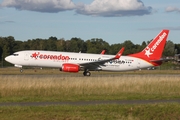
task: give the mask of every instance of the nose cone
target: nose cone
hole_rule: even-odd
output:
[[[5,59],[7,62],[12,63],[11,60],[11,56],[7,56]]]
[[[8,56],[4,58],[6,59],[5,60],[8,62],[9,56]]]

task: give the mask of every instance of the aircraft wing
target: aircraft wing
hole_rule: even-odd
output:
[[[102,65],[107,62],[112,60],[119,59],[121,56],[124,50],[124,46],[123,48],[121,48],[119,52],[113,57],[109,59],[102,60],[96,61],[85,63],[78,64],[80,65],[80,66],[86,69],[96,68],[100,66],[98,65]]]

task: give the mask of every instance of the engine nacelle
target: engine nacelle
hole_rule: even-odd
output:
[[[62,65],[62,68],[60,68],[60,71],[67,72],[79,72],[80,68],[80,66],[76,64],[66,63]]]

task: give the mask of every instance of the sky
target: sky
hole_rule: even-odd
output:
[[[169,29],[170,31],[168,39],[175,43],[180,44],[180,0],[157,0],[159,1],[151,0],[0,0],[0,36],[2,37],[13,36],[17,40],[28,41],[26,40],[40,38],[47,39],[52,36],[59,39],[64,38],[65,40],[69,40],[74,37],[80,38],[85,41],[91,39],[96,38],[100,38],[109,43],[110,44],[115,44],[122,43],[126,40],[131,40],[135,44],[140,44],[144,41],[148,41],[152,39],[163,29]]]

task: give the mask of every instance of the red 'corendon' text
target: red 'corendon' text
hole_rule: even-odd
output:
[[[43,54],[45,55],[41,54],[39,56],[40,59],[44,59],[57,60],[69,60],[70,59],[69,56],[64,56],[60,54],[61,55],[49,55]]]

